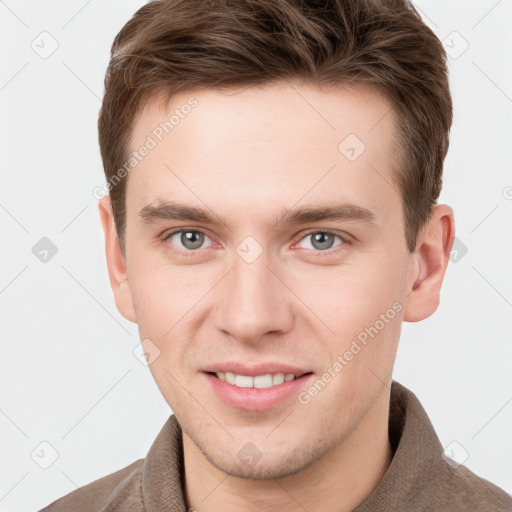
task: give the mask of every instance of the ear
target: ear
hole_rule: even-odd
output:
[[[136,324],[136,316],[126,268],[125,258],[122,252],[115,224],[110,196],[108,195],[99,200],[98,207],[105,236],[105,247],[109,277],[114,296],[115,301],[118,311],[128,320]]]
[[[411,257],[408,295],[405,304],[404,320],[410,322],[420,321],[432,315],[436,310],[439,304],[441,287],[448,264],[455,236],[455,225],[453,209],[447,205],[436,205],[433,209],[429,221],[420,233],[417,243],[417,249]]]

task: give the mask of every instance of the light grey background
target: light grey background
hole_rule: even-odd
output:
[[[147,369],[133,353],[139,342],[137,328],[118,313],[111,293],[104,255],[104,243],[93,188],[104,183],[96,125],[111,42],[121,27],[142,2],[138,1],[75,0],[65,2],[8,0],[0,3],[0,36],[1,58],[0,93],[2,156],[1,160],[0,219],[1,223],[0,308],[2,332],[2,356],[0,364],[0,511],[34,511],[83,485],[143,458],[171,412]],[[427,23],[448,46],[455,115],[441,201],[454,207],[458,238],[466,247],[449,266],[438,311],[424,322],[404,325],[394,378],[413,390],[422,401],[442,441],[456,458],[465,458],[469,469],[512,492],[512,380],[509,373],[512,353],[512,176],[511,172],[512,110],[512,57],[512,0],[448,1],[423,1],[416,3]],[[57,254],[44,264],[31,251],[42,237],[48,237],[58,248]],[[54,448],[59,456],[46,470],[39,466],[50,462]]]

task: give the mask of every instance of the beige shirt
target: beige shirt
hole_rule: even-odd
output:
[[[450,463],[442,457],[443,448],[424,409],[414,394],[396,382],[392,382],[389,427],[389,436],[394,453],[392,461],[382,480],[367,498],[353,512],[409,512],[432,511],[440,512],[477,511],[487,512],[512,511],[512,498],[500,488],[477,476],[465,467]],[[122,469],[86,485],[53,502],[40,512],[81,512],[90,511],[113,512],[187,512],[184,496],[182,431],[176,417],[172,414],[165,424],[145,457]]]

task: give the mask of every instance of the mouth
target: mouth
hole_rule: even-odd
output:
[[[257,371],[246,370],[245,373],[253,373],[253,375],[247,375],[226,371],[203,371],[202,374],[206,381],[208,392],[212,392],[225,404],[236,409],[243,409],[258,412],[271,409],[278,406],[291,406],[301,390],[310,385],[314,378],[313,372],[297,373],[286,373],[282,372],[261,374]]]
[[[292,373],[270,373],[252,376],[237,374],[227,371],[226,372],[221,371],[217,372],[205,372],[228,384],[241,388],[248,388],[265,389],[279,386],[286,382],[297,380],[305,376],[312,374],[312,372],[308,372],[296,374]]]

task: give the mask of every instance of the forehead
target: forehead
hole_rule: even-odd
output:
[[[156,97],[147,102],[132,131],[130,152],[139,152],[145,146],[150,148],[138,159],[129,174],[127,190],[127,210],[141,208],[160,199],[182,200],[195,205],[207,202],[208,208],[232,213],[241,207],[273,216],[284,207],[290,207],[303,199],[308,203],[320,203],[324,201],[345,200],[367,207],[382,217],[397,201],[398,192],[393,180],[396,156],[395,143],[395,115],[388,100],[378,92],[366,86],[352,86],[323,89],[309,85],[290,83],[252,87],[226,92],[207,90],[179,93],[167,103]]]

